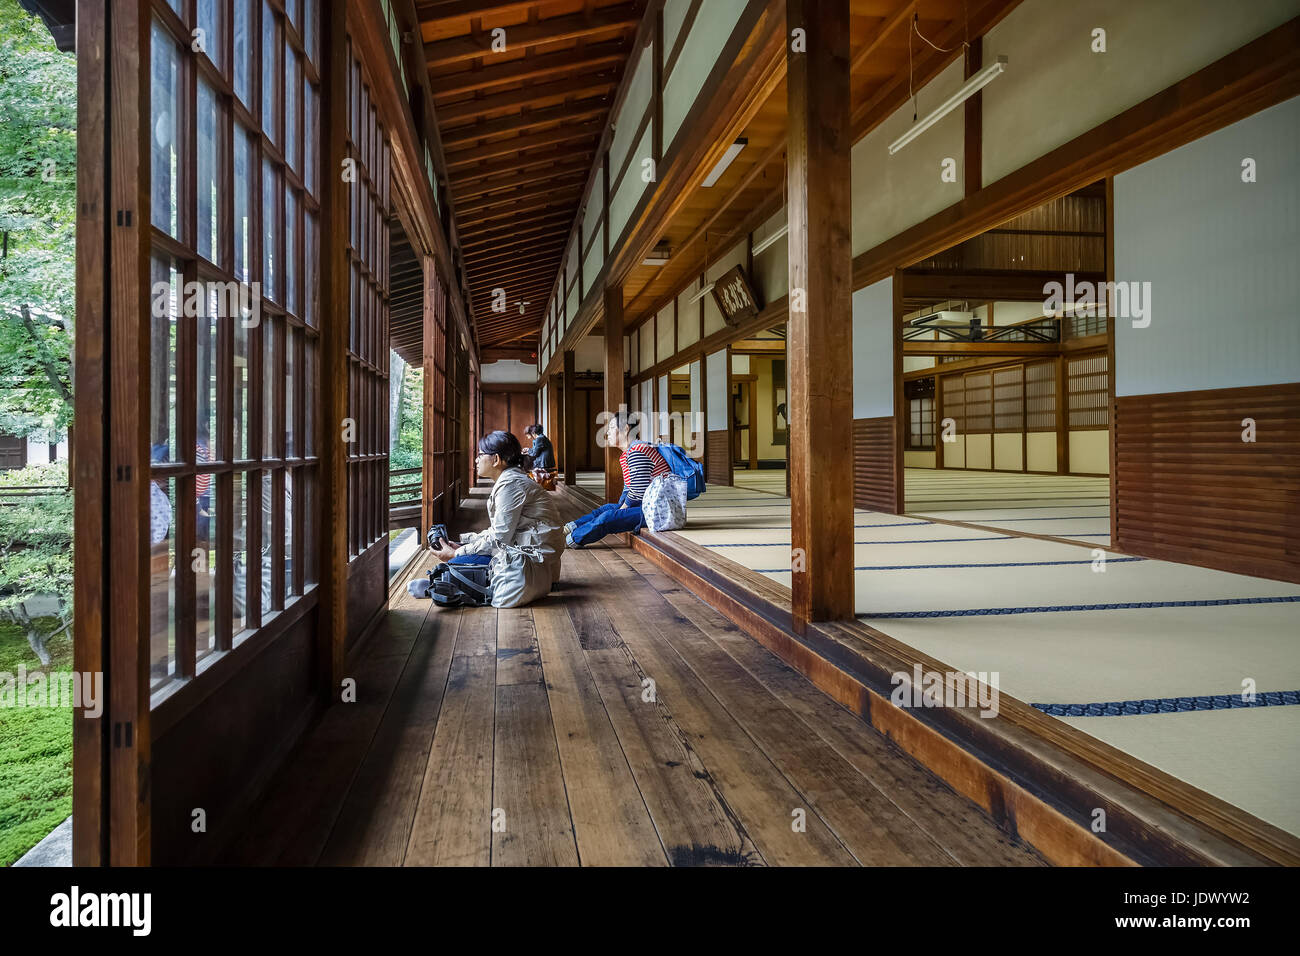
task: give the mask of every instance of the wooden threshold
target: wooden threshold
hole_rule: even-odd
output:
[[[623,535],[631,548],[700,597],[847,709],[862,718],[1057,865],[1300,865],[1300,840],[1230,804],[1000,692],[998,716],[983,719],[975,707],[901,708],[890,702],[894,674],[911,675],[916,664],[925,672],[955,673],[957,669],[928,656],[859,621],[813,623],[802,637],[792,631],[789,589],[671,532]],[[584,508],[603,502],[582,488],[559,486]],[[1094,810],[1105,809],[1106,832],[1093,833]]]

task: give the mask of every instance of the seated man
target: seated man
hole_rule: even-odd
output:
[[[642,509],[642,500],[653,479],[671,472],[671,468],[653,444],[645,442],[630,442],[626,417],[621,412],[610,419],[606,432],[606,444],[623,449],[621,464],[625,487],[618,503],[604,505],[566,525],[566,546],[581,547],[594,542],[608,534],[638,530],[645,525]]]
[[[555,471],[556,463],[551,442],[544,434],[541,424],[528,425],[525,431],[525,436],[532,441],[531,447],[524,453],[531,461],[533,468],[542,471]]]

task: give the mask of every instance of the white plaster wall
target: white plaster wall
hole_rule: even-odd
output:
[[[853,415],[855,419],[894,416],[893,353],[893,303],[892,278],[887,278],[872,285],[860,289],[853,294]]]
[[[1009,58],[1007,70],[983,90],[983,183],[989,184],[1204,67],[1300,13],[1300,0],[1250,0],[1241,3],[1216,0],[1101,0],[1025,0],[986,35],[983,55],[985,64],[1004,54]],[[1106,30],[1106,53],[1093,53],[1093,29]]]
[[[727,387],[728,377],[726,361],[727,351],[723,349],[706,356],[707,367],[707,430],[714,431],[728,428],[728,406]]]
[[[1299,96],[1123,173],[1115,178],[1115,237],[1116,281],[1150,283],[1150,326],[1134,329],[1132,318],[1116,317],[1116,394],[1125,395],[1300,382],[1300,191],[1300,100]],[[1257,162],[1257,182],[1242,182],[1242,157],[1251,157]]]

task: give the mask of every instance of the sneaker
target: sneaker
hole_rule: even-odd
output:
[[[564,529],[566,536],[571,534],[575,529],[577,524],[576,521],[571,521],[564,524]]]
[[[580,546],[574,542],[571,531],[566,531],[566,548],[573,549],[579,548]]]

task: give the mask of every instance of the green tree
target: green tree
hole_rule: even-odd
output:
[[[71,420],[71,361],[75,296],[76,120],[76,55],[58,52],[44,23],[23,11],[15,0],[0,0],[0,432],[22,436],[45,432],[64,433]]]

